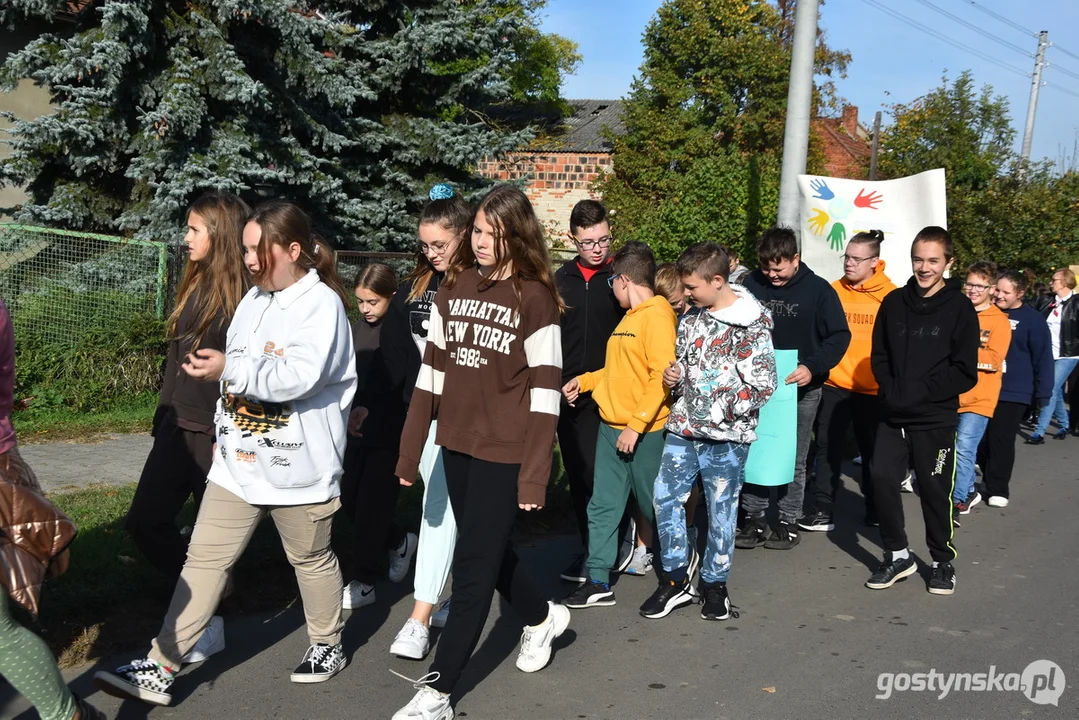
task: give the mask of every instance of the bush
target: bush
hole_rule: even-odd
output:
[[[55,286],[45,293],[21,295],[12,311],[16,348],[15,402],[33,410],[62,408],[81,413],[103,411],[119,401],[159,389],[167,346],[165,322],[142,310],[147,305],[144,297],[113,291],[77,292]]]

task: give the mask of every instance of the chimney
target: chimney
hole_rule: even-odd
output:
[[[857,106],[845,105],[842,110],[842,114],[841,125],[851,137],[857,137],[858,119],[858,110]]]

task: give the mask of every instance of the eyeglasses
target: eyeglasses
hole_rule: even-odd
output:
[[[570,234],[571,239],[577,244],[579,248],[586,251],[590,251],[598,247],[601,248],[605,248],[609,247],[613,239],[610,235],[593,240],[579,240],[574,235]]]
[[[989,290],[991,286],[969,283],[964,283],[963,286],[964,290],[967,291],[984,292]]]
[[[621,276],[620,274],[616,274],[609,277],[607,280],[609,287],[613,289],[614,284],[615,280]]]
[[[857,266],[864,262],[865,262],[876,258],[880,256],[871,256],[862,258],[851,256],[845,254],[841,257],[844,264],[852,264]]]
[[[433,255],[444,255],[448,247],[448,243],[432,243],[428,246],[420,242],[418,249],[419,252],[426,256]]]

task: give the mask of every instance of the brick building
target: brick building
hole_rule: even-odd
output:
[[[559,130],[548,135],[524,152],[513,154],[501,160],[486,161],[480,164],[479,173],[495,180],[528,180],[526,191],[536,208],[537,214],[552,237],[565,240],[570,212],[579,199],[598,198],[591,190],[593,180],[612,169],[612,146],[605,136],[605,128],[617,135],[625,130],[620,117],[622,102],[615,100],[569,100],[574,112]]]
[[[871,133],[859,123],[857,106],[843,106],[841,118],[817,118],[812,121],[812,132],[822,141],[825,158],[825,167],[824,174],[831,177],[862,179],[868,179],[871,154]]]

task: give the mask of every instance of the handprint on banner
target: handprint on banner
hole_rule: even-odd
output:
[[[834,250],[839,251],[843,250],[845,239],[846,241],[846,230],[844,225],[839,222],[835,222],[832,226],[831,230],[827,239],[830,243],[831,248]]]
[[[817,178],[810,182],[810,186],[813,191],[818,193],[813,197],[824,200],[829,200],[835,197],[834,193],[823,179]]]
[[[881,201],[882,197],[879,193],[872,191],[866,193],[864,188],[859,191],[859,192],[853,204],[858,207],[872,209],[876,210],[875,205]]]
[[[860,222],[857,216],[858,209],[867,209],[878,210],[884,198],[880,193],[862,187],[852,201],[849,195],[854,189],[846,189],[845,182],[840,182],[840,196],[836,195],[824,178],[811,178],[809,184],[810,188],[815,194],[812,199],[826,200],[825,207],[812,207],[806,226],[814,235],[825,239],[833,251],[842,252],[847,238],[847,224]]]

